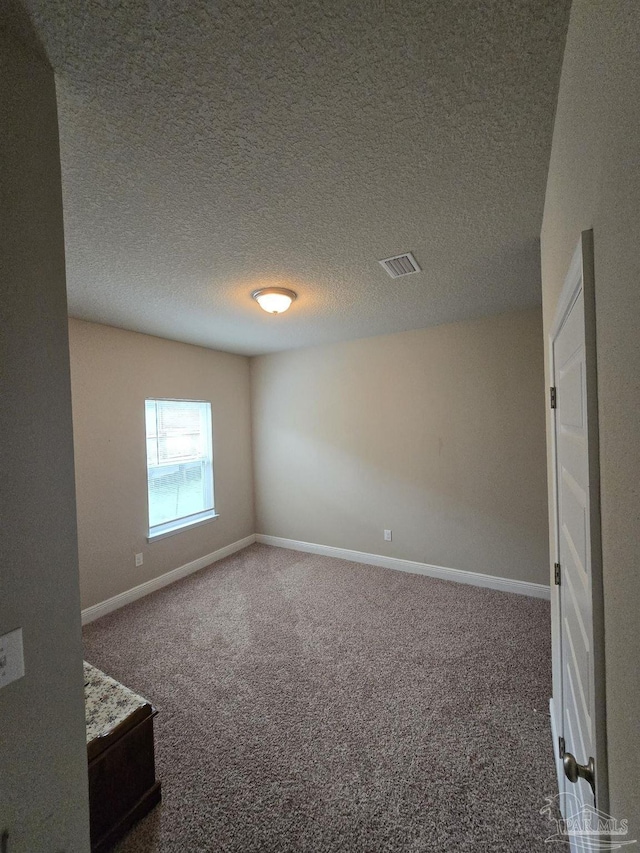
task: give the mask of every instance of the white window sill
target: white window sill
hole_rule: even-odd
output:
[[[182,519],[157,526],[150,531],[146,541],[150,543],[205,524],[219,517],[215,510],[211,510],[197,515],[188,519]]]

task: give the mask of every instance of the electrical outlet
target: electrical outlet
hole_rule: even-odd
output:
[[[24,664],[22,634],[22,629],[19,628],[0,637],[0,688],[4,687],[8,684],[24,676]]]
[[[392,531],[388,529],[384,529],[384,540],[389,542],[392,541]]]
[[[135,554],[135,567],[139,567],[143,565],[143,554],[141,553],[137,553],[139,554]]]

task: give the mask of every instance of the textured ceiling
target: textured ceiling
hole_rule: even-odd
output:
[[[569,0],[292,0],[213,2],[202,0],[24,0],[58,77],[70,314],[74,316],[229,351],[253,354],[429,326],[531,305],[540,302],[538,242],[558,80],[569,7]],[[250,298],[251,290],[270,283],[293,287],[300,296],[286,315],[269,317]],[[412,250],[424,272],[392,281],[376,260]]]

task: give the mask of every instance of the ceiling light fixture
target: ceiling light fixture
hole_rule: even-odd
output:
[[[288,309],[293,301],[297,298],[297,294],[293,291],[285,288],[270,287],[256,290],[252,293],[252,297],[256,300],[262,309],[268,313],[275,314],[282,313]]]

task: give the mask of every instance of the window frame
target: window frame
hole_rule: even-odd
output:
[[[213,435],[213,409],[211,401],[207,400],[167,397],[146,397],[144,401],[144,436],[147,512],[147,542],[151,543],[183,531],[200,526],[219,517],[216,507],[215,494],[215,469],[213,449],[214,442]],[[208,460],[205,460],[205,475],[208,479],[206,484],[211,496],[211,508],[177,518],[152,526],[150,522],[149,466],[147,448],[147,422],[146,407],[149,402],[158,403],[166,402],[203,404],[209,407],[208,432]]]

